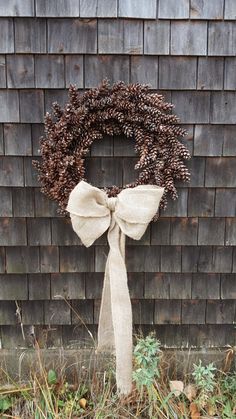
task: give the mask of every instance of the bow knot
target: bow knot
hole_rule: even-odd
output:
[[[106,264],[98,331],[98,349],[109,350],[115,345],[116,365],[116,380],[119,393],[128,395],[131,390],[132,380],[132,315],[131,304],[127,282],[127,275],[125,263],[125,235],[137,240],[142,237],[149,223],[157,212],[164,189],[153,185],[141,185],[131,189],[124,189],[115,197],[109,198],[104,191],[92,186],[84,181],[80,181],[70,193],[67,209],[70,213],[73,228],[84,244],[89,246],[108,229],[108,241],[110,248]]]
[[[117,197],[107,197],[106,201],[107,207],[112,213],[113,211],[114,213],[116,204],[117,200]]]

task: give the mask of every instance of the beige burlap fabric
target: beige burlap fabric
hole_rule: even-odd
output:
[[[98,350],[109,351],[115,350],[116,360],[116,375],[117,389],[120,394],[127,394],[131,391],[132,377],[132,316],[131,305],[127,281],[127,275],[125,263],[125,235],[137,240],[142,237],[149,223],[157,211],[164,189],[154,185],[144,185],[122,190],[116,198],[109,198],[106,193],[84,181],[80,181],[70,194],[67,209],[70,214],[73,228],[85,246],[89,246],[108,229],[108,240],[110,248],[106,264],[98,331]]]

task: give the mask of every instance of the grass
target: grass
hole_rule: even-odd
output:
[[[232,368],[235,356],[235,348],[230,348],[226,351],[223,365],[219,370],[212,364],[205,365],[200,361],[189,368],[189,373],[183,377],[177,377],[170,376],[170,369],[164,358],[160,343],[152,333],[145,338],[137,336],[134,350],[133,381],[133,391],[128,397],[119,397],[116,392],[115,381],[114,361],[109,362],[105,371],[81,371],[80,377],[71,382],[66,378],[65,369],[59,365],[57,370],[45,368],[40,349],[36,342],[35,349],[38,360],[36,373],[32,367],[29,380],[22,382],[15,382],[5,370],[1,372],[5,377],[6,384],[0,388],[0,418],[27,419],[60,419],[93,418],[97,419],[114,418],[139,418],[184,419],[211,418],[236,419],[236,372]]]

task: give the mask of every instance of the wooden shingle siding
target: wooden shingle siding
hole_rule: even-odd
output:
[[[80,317],[96,339],[106,257],[108,252],[107,236],[103,234],[91,248],[85,248],[72,229],[70,219],[57,214],[57,204],[41,194],[36,172],[32,165],[32,159],[40,159],[39,140],[43,133],[44,116],[55,100],[64,107],[70,83],[76,84],[80,92],[98,85],[104,77],[114,81],[146,83],[154,91],[158,91],[175,105],[174,112],[180,117],[182,125],[188,132],[183,141],[193,157],[187,164],[191,172],[191,183],[177,183],[179,200],[169,202],[166,211],[161,210],[158,222],[150,224],[140,242],[127,238],[126,255],[129,288],[132,301],[134,331],[141,329],[145,334],[154,329],[164,346],[196,347],[236,345],[235,319],[236,279],[236,184],[235,177],[236,155],[236,59],[236,5],[234,0],[135,0],[24,0],[0,1],[0,286],[0,342],[3,349],[32,346],[32,325],[41,347],[77,347],[92,343]],[[137,160],[132,139],[104,136],[103,140],[94,143],[86,160],[86,178],[96,186],[121,185],[136,178],[134,167]],[[26,339],[23,341],[17,306],[21,313]]]

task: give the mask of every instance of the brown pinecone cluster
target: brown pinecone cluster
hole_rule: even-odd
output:
[[[168,193],[173,200],[178,197],[175,185],[175,180],[189,181],[189,172],[183,161],[190,158],[189,152],[179,140],[185,135],[185,131],[179,126],[177,116],[171,113],[173,105],[165,102],[162,95],[150,91],[148,85],[117,83],[110,87],[108,80],[104,80],[97,88],[91,89],[80,95],[75,86],[70,86],[68,103],[62,109],[57,103],[53,103],[53,110],[52,114],[47,113],[45,117],[45,135],[40,141],[42,159],[33,163],[39,172],[39,180],[42,186],[41,191],[59,204],[60,212],[65,214],[65,210],[70,193],[79,181],[86,180],[84,163],[92,143],[97,140],[101,140],[104,135],[123,135],[134,140],[134,147],[139,159],[135,167],[137,171],[137,178],[135,182],[122,186],[128,188],[144,184],[152,184],[164,187],[165,191],[160,205],[161,209],[166,207]],[[104,188],[109,196],[116,196],[122,188],[113,186]]]

